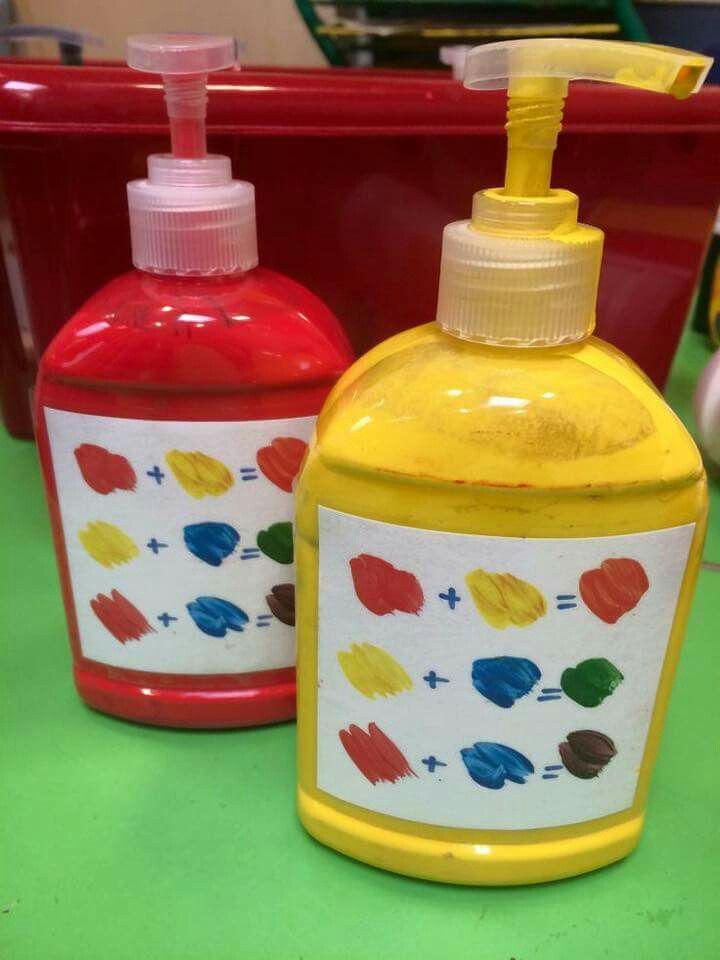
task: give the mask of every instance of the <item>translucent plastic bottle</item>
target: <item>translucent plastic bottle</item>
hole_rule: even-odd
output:
[[[449,225],[445,230],[437,322],[401,333],[366,354],[341,379],[324,407],[298,487],[299,810],[304,826],[323,843],[376,866],[440,881],[485,884],[533,883],[589,871],[630,853],[642,832],[648,788],[701,553],[706,521],[706,481],[692,438],[645,376],[621,352],[592,336],[603,234],[577,222],[577,197],[550,187],[551,161],[569,80],[578,76],[686,96],[699,86],[710,62],[692,54],[633,44],[538,40],[478,47],[468,58],[465,83],[472,87],[510,86],[506,187],[476,194],[472,220]]]
[[[172,132],[173,155],[150,156],[148,178],[128,185],[134,271],[107,284],[61,330],[42,358],[36,398],[37,429],[73,653],[76,686],[85,701],[97,709],[147,723],[191,727],[243,726],[289,719],[295,712],[294,580],[291,489],[322,401],[351,358],[345,335],[325,304],[300,284],[258,265],[253,186],[232,179],[229,158],[205,154],[206,74],[235,63],[235,42],[228,37],[132,37],[127,44],[130,67],[162,73]]]

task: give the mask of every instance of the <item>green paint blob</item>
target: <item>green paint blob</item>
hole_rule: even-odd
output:
[[[606,697],[610,695],[624,679],[623,675],[611,662],[604,658],[594,658],[580,662],[575,668],[568,668],[563,672],[560,683],[562,688],[566,695],[579,704],[585,707],[596,707],[602,703]]]
[[[292,564],[294,556],[292,523],[286,521],[272,524],[265,530],[261,530],[257,536],[257,545],[264,554],[279,563],[284,564]]]

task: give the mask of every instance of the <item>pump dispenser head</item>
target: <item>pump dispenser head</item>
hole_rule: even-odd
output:
[[[550,188],[552,161],[570,80],[579,79],[609,82],[684,98],[699,90],[712,63],[710,58],[681,50],[645,44],[573,39],[533,39],[490,44],[474,48],[466,59],[464,85],[471,89],[508,89],[507,124],[508,152],[504,187],[479,191],[473,198],[472,220],[451,223],[444,230],[437,321],[445,331],[461,338],[508,346],[545,346],[581,340],[592,332],[595,322],[595,309],[603,239],[602,230],[577,223],[578,197],[568,191]]]
[[[151,155],[148,159],[148,178],[128,183],[128,195],[133,263],[139,269],[153,273],[180,276],[204,276],[227,275],[252,269],[258,264],[256,234],[254,189],[252,184],[232,179],[231,163],[228,157],[206,153],[205,123],[208,73],[234,66],[237,58],[236,41],[231,37],[203,35],[132,35],[127,42],[127,63],[133,69],[162,74],[170,126],[172,153]]]

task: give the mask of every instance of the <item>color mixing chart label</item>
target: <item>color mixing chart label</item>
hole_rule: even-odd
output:
[[[695,525],[624,536],[583,539],[522,539],[442,533],[372,521],[320,507],[320,554],[317,785],[329,794],[372,811],[431,825],[484,829],[530,829],[577,823],[619,812],[632,806],[659,680]]]
[[[164,422],[102,417],[45,409],[83,656],[105,664],[148,672],[190,674],[227,674],[291,667],[295,661],[294,619],[293,486],[316,418],[236,422]]]

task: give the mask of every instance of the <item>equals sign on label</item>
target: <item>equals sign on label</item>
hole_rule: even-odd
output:
[[[241,467],[240,470],[241,479],[244,481],[254,480],[258,478],[258,473],[256,468],[250,467]]]
[[[541,695],[536,698],[539,702],[562,699],[562,692],[561,688],[542,688]]]
[[[241,560],[251,559],[255,559],[260,556],[260,552],[258,548],[243,548],[241,552]]]
[[[557,605],[557,609],[562,610],[577,608],[576,595],[563,594],[556,596]]]
[[[261,614],[256,617],[256,627],[266,627],[270,626],[272,619],[272,614]]]
[[[546,780],[557,779],[559,775],[554,771],[561,771],[564,767],[559,764],[557,765],[550,765],[543,767],[546,772],[542,775],[542,779]]]

